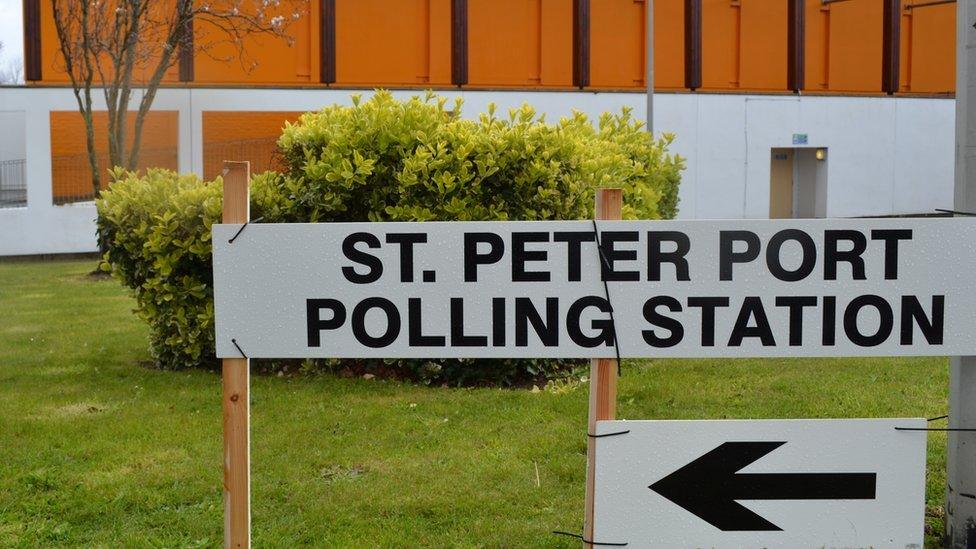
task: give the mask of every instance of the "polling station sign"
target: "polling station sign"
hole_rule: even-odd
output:
[[[793,548],[798,547],[922,547],[925,485],[926,420],[910,419],[755,420],[691,421],[599,421],[596,426],[595,517],[594,540],[604,544],[625,544],[632,548],[729,547]]]
[[[976,267],[976,219],[916,219],[675,221],[598,221],[601,255],[591,221],[284,224],[217,225],[213,229],[216,342],[218,357],[285,358],[314,357],[575,357],[655,357],[976,355],[976,294],[971,287]]]

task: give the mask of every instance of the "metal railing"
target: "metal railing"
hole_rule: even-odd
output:
[[[13,208],[26,206],[27,202],[27,190],[25,172],[26,159],[18,159],[14,160],[0,161],[0,208]]]
[[[58,205],[94,200],[94,192],[92,184],[92,173],[87,154],[72,155],[52,157],[52,184],[53,204]],[[174,170],[178,169],[178,156],[176,147],[169,148],[145,149],[139,155],[137,165],[138,171],[156,167]],[[108,172],[111,167],[107,153],[98,153],[97,159],[99,172],[102,176],[102,189],[109,184]]]
[[[281,159],[277,144],[278,137],[266,137],[252,139],[204,143],[203,157],[204,176],[205,180],[211,180],[221,174],[223,160],[234,160],[249,161],[251,165],[251,173],[256,174],[269,170],[281,168]]]

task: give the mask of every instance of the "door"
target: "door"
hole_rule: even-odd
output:
[[[794,171],[794,151],[790,149],[773,149],[771,153],[770,186],[769,219],[786,219],[794,217],[794,183],[793,179]]]

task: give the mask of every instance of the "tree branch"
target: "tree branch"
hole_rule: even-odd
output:
[[[110,164],[134,171],[137,167],[145,119],[150,111],[158,90],[167,73],[178,61],[177,53],[181,47],[192,47],[198,52],[210,53],[210,49],[220,45],[232,44],[236,56],[243,61],[249,58],[246,48],[247,38],[256,35],[266,35],[291,42],[286,30],[307,11],[307,0],[171,0],[164,2],[153,0],[51,0],[63,61],[85,124],[89,162],[93,175],[93,185],[96,196],[100,193],[101,185],[93,123],[92,85],[96,78],[102,89],[108,113],[108,143]],[[127,151],[129,105],[137,74],[149,74],[135,116],[131,147]],[[188,33],[198,31],[204,37],[209,31],[215,40],[197,40]]]

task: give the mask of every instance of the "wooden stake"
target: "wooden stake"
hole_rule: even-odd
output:
[[[597,420],[615,420],[618,366],[616,358],[599,358],[591,360],[589,387],[588,434],[595,434]],[[594,527],[595,450],[595,439],[587,436],[587,464],[584,523],[584,539],[593,541]],[[622,198],[622,189],[601,189],[596,190],[595,209],[595,220],[621,220]],[[583,542],[585,547],[593,547],[592,544]]]
[[[250,548],[249,391],[249,358],[223,358],[222,362],[224,461],[224,511],[225,515],[224,546],[228,548]],[[225,161],[223,165],[223,223],[240,224],[249,222],[249,162],[237,162]]]

